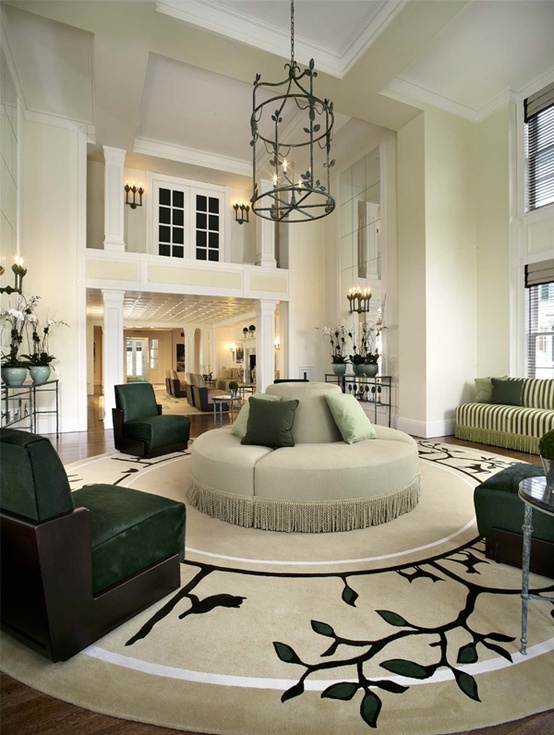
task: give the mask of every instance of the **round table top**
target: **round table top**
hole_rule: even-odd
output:
[[[519,497],[533,508],[554,516],[554,491],[547,487],[545,477],[533,477],[527,478],[520,483],[518,493]]]

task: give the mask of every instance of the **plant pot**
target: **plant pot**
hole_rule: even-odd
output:
[[[363,363],[359,364],[353,364],[353,369],[354,373],[356,376],[360,376],[364,375],[364,367],[365,367]]]
[[[368,377],[374,377],[377,375],[378,371],[378,365],[376,364],[364,364],[364,374]]]
[[[29,368],[30,375],[33,381],[33,384],[37,385],[42,384],[47,382],[50,376],[51,371],[51,367],[48,365],[34,365]]]
[[[346,371],[346,364],[344,363],[333,363],[332,366],[333,373],[336,375],[344,375]]]
[[[19,367],[1,366],[1,376],[4,383],[9,387],[18,387],[23,384],[27,376],[27,367]]]
[[[545,472],[547,488],[554,492],[554,460],[546,458],[541,456],[541,461]]]

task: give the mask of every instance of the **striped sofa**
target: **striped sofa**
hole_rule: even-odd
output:
[[[540,436],[554,428],[554,379],[529,379],[523,379],[522,406],[495,404],[488,402],[473,402],[460,405],[456,410],[455,436],[461,439],[498,446],[531,453],[539,454],[538,444]]]

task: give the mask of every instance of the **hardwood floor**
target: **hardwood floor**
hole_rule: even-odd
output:
[[[175,730],[123,720],[95,713],[42,694],[3,674],[0,678],[0,732],[4,735],[63,735],[161,735],[193,735],[181,730]],[[89,400],[89,431],[62,435],[58,439],[53,435],[48,436],[65,464],[113,450],[112,431],[105,431],[99,416],[97,397]],[[518,720],[476,730],[460,732],[460,735],[554,735],[554,710]],[[538,464],[540,460],[537,456],[484,445],[477,445],[448,436],[432,440],[476,448],[486,453],[499,454]],[[191,437],[196,437],[213,427],[212,414],[191,415]],[[525,696],[525,692],[516,692],[516,696]]]

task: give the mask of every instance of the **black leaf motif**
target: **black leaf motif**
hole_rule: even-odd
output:
[[[398,684],[392,681],[383,680],[381,681],[373,681],[372,686],[382,689],[391,693],[397,693],[399,694],[405,692],[409,687]]]
[[[195,595],[190,595],[189,598],[192,604],[190,609],[180,615],[178,619],[183,619],[189,615],[196,614],[203,614],[209,612],[217,607],[236,608],[240,607],[245,598],[238,596],[234,596],[226,594],[221,594],[208,597],[200,601]]]
[[[348,701],[354,696],[360,686],[352,682],[341,682],[332,685],[322,692],[321,697]]]
[[[274,642],[273,644],[276,652],[280,660],[286,663],[290,663],[301,664],[301,661],[295,652],[291,647],[286,644],[278,642]]]
[[[475,644],[471,643],[464,646],[459,649],[457,658],[457,662],[461,664],[468,664],[475,663],[478,659],[478,657],[476,649]]]
[[[377,724],[377,720],[382,706],[382,703],[380,699],[374,692],[368,691],[361,702],[360,713],[363,720],[372,728],[376,728]]]
[[[410,678],[421,679],[430,678],[434,673],[437,667],[435,665],[429,666],[424,666],[412,661],[401,659],[392,659],[381,663],[381,666],[392,673]]]
[[[334,637],[335,633],[333,628],[327,624],[319,621],[312,620],[311,625],[312,629],[317,633],[324,636],[330,637]]]
[[[347,585],[346,583],[342,593],[342,600],[347,604],[354,607],[357,600],[359,596],[355,591]]]
[[[388,623],[393,626],[400,627],[407,626],[412,627],[403,617],[391,611],[381,610],[375,611]]]
[[[475,678],[465,672],[453,669],[453,671],[457,685],[464,694],[474,701],[480,701],[478,694],[478,688]]]
[[[511,654],[507,650],[500,646],[495,645],[486,641],[483,641],[483,645],[490,650],[498,654],[506,659],[513,664],[513,660]]]

